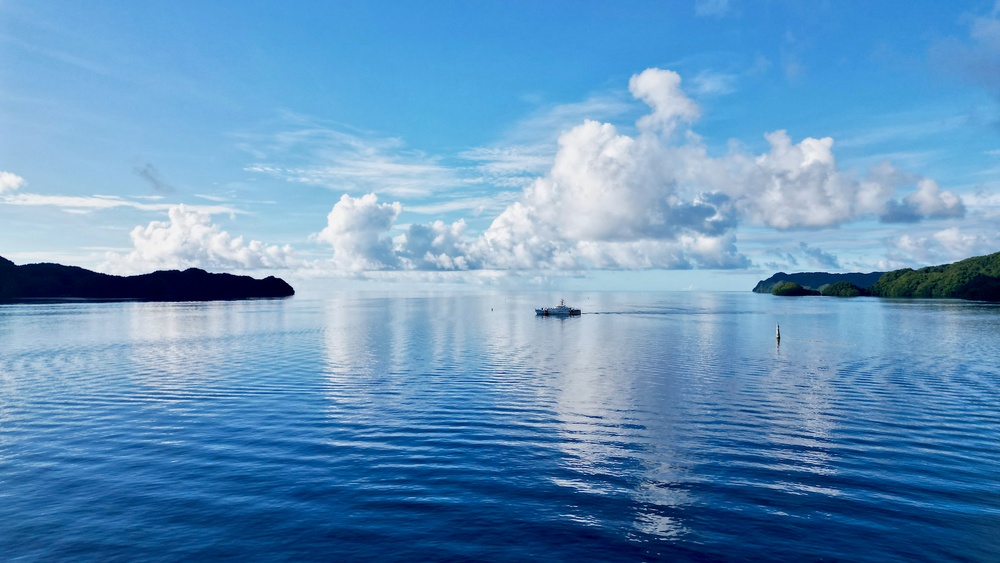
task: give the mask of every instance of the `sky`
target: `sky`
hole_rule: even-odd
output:
[[[0,1],[0,255],[20,263],[59,262],[121,275],[193,267],[261,276],[276,275],[319,291],[344,288],[480,287],[630,290],[746,290],[775,271],[872,271],[939,264],[1000,250],[1000,1],[901,1],[703,0],[656,2],[386,1],[382,2]]]

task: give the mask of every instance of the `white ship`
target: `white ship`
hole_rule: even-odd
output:
[[[581,315],[581,310],[566,306],[564,300],[560,300],[560,304],[555,307],[544,307],[535,309],[536,315],[543,316],[577,316]]]

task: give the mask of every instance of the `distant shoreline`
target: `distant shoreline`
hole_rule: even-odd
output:
[[[780,296],[802,296],[817,295],[841,297],[868,296],[890,298],[960,299],[993,302],[1000,302],[1000,252],[988,255],[970,258],[953,263],[927,267],[916,270],[908,268],[885,272],[835,274],[822,272],[814,272],[789,274],[779,272],[764,280],[759,281],[752,291],[756,293],[769,293]]]
[[[196,268],[190,268],[184,271],[168,270],[133,276],[117,276],[95,272],[79,267],[48,263],[18,265],[0,256],[0,302],[15,302],[34,303],[46,301],[86,301],[91,302],[144,301],[148,302],[219,301],[284,298],[295,295],[294,289],[282,279],[272,276],[262,279],[225,273],[212,273]]]

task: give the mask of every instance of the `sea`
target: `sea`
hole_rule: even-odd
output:
[[[5,561],[822,561],[1000,561],[1000,306],[964,301],[798,298],[742,293],[359,293],[310,298],[194,303],[100,302],[41,302],[0,304],[0,560]],[[536,317],[534,307],[555,305],[561,297],[584,313],[572,318]]]

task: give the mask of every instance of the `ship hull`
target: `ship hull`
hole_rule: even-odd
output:
[[[535,310],[537,316],[560,316],[564,317],[571,316],[577,316],[581,315],[581,310],[567,307],[554,307],[552,308],[543,308]]]

